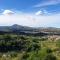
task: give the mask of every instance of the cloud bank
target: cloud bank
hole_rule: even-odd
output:
[[[0,15],[0,25],[6,25],[4,26],[8,25],[19,24],[20,25],[32,27],[59,27],[60,25],[60,12],[59,14],[47,15],[38,15],[42,12],[38,12],[37,15],[35,14],[21,13],[18,14],[16,11],[16,13],[10,10],[4,10],[2,13],[2,15]]]

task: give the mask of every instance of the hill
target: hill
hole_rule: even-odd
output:
[[[51,34],[60,35],[60,28],[48,27],[44,28],[46,27],[33,28],[35,27],[32,27],[22,26],[20,25],[15,24],[11,26],[0,26],[0,34],[9,33],[19,34],[26,35],[50,35]]]

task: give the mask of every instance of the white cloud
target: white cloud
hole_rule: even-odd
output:
[[[58,26],[59,28],[60,24],[60,12],[59,14],[55,14],[48,16],[44,15],[40,15],[39,16],[37,15],[36,15],[32,14],[34,15],[25,13],[18,14],[16,11],[16,14],[8,15],[10,14],[7,15],[3,14],[5,15],[0,15],[0,25],[10,25],[17,24],[25,26],[36,27],[38,27],[42,26],[40,27],[44,26],[42,27],[52,26],[53,27]]]
[[[44,13],[42,11],[38,11],[34,14],[37,15],[42,15]]]
[[[40,10],[36,12],[35,15],[43,15],[50,14],[45,10]]]
[[[60,4],[60,0],[48,0],[45,2],[43,2],[35,5],[34,7],[42,7],[52,5]]]
[[[15,13],[13,11],[9,10],[3,10],[5,11],[1,14],[8,15],[13,15]]]

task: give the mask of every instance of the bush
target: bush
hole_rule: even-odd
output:
[[[26,52],[23,56],[23,59],[27,59],[29,56],[28,52],[27,54]]]
[[[27,50],[28,52],[33,51],[37,51],[42,47],[40,46],[36,43],[31,43],[31,44],[28,48]]]
[[[49,48],[47,48],[47,53],[52,53],[52,50]]]
[[[48,54],[45,58],[45,60],[57,60],[55,56],[52,54]]]
[[[11,52],[10,55],[12,57],[17,57],[17,52]]]

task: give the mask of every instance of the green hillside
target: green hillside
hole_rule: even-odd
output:
[[[0,60],[60,60],[60,36],[55,36],[57,35],[51,36],[44,36],[40,37],[40,36],[35,37],[33,36],[19,35],[7,34],[3,34],[5,35],[0,35]]]

